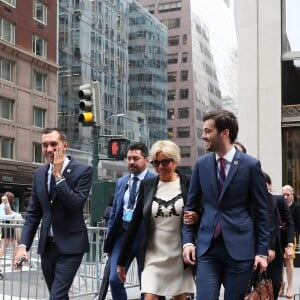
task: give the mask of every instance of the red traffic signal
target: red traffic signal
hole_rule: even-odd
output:
[[[122,160],[126,158],[127,154],[127,148],[129,144],[129,140],[127,139],[120,138],[118,139],[110,139],[108,143],[108,157]]]

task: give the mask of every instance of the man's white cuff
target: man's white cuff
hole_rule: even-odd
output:
[[[194,244],[192,243],[187,243],[183,245],[183,249],[188,246],[194,246]]]

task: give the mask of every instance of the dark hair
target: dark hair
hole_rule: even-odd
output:
[[[46,129],[45,127],[42,131],[42,134],[48,134],[54,132],[52,131],[57,131],[59,134],[60,135],[60,139],[64,142],[68,141],[67,140],[66,134],[63,132],[62,131],[62,130],[56,127],[48,127]]]
[[[237,141],[235,141],[234,144],[239,146],[242,150],[242,152],[246,153],[247,152],[245,146],[241,143]]]
[[[269,175],[263,171],[264,172],[262,172],[266,183],[270,185],[272,185],[272,183],[271,179]]]
[[[238,134],[238,123],[237,119],[233,113],[224,109],[219,109],[221,110],[216,110],[208,112],[208,113],[203,116],[203,121],[206,121],[211,119],[215,121],[215,125],[218,133],[222,132],[223,130],[228,129],[229,131],[229,135],[230,141],[232,144],[235,140]]]
[[[148,149],[146,145],[144,143],[140,142],[134,142],[132,143],[131,143],[128,147],[127,151],[134,150],[140,150],[142,154],[144,157],[148,157]]]
[[[14,195],[12,192],[6,191],[4,194],[4,196],[6,196],[10,205],[11,209],[13,209]]]

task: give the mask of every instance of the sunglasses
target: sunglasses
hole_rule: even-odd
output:
[[[160,164],[164,167],[168,166],[173,160],[174,159],[164,159],[160,161],[159,160],[155,160],[150,162],[153,167],[159,167],[160,165]]]

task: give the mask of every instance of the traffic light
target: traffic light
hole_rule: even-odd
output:
[[[120,138],[113,138],[115,139],[110,139],[108,143],[108,157],[117,159],[122,160],[127,157],[127,148],[129,144],[130,141],[128,139]]]
[[[79,90],[78,95],[81,100],[80,99],[79,108],[83,111],[79,114],[78,121],[84,126],[91,126],[95,124],[101,124],[100,121],[100,97],[99,95],[100,91],[99,86],[99,82],[95,81],[95,82],[85,84],[80,86]]]

